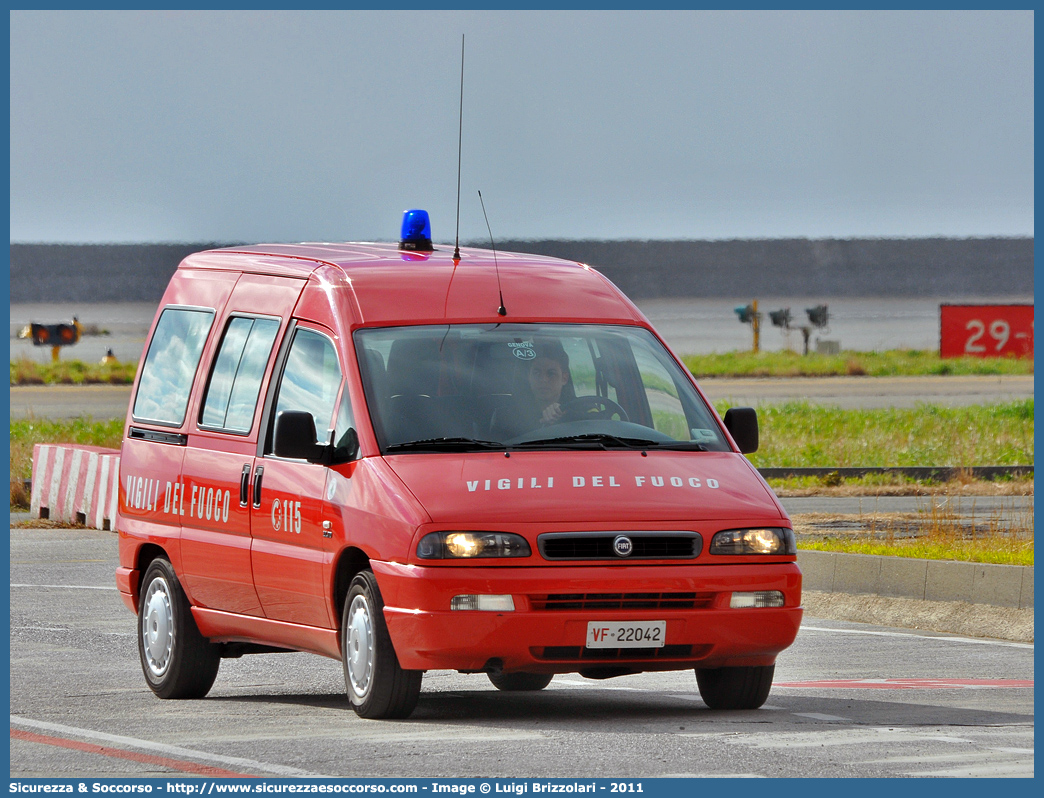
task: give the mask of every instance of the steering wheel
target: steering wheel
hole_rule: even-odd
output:
[[[614,415],[618,415],[622,421],[629,421],[626,411],[621,406],[609,399],[597,396],[588,395],[561,404],[562,416],[560,421],[572,421],[587,420],[593,418],[610,418]]]

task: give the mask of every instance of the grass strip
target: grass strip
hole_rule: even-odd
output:
[[[742,351],[681,356],[683,361],[697,379],[711,377],[758,377],[851,376],[1014,375],[1033,374],[1033,360],[1010,357],[982,358],[975,357],[941,358],[936,350],[888,350],[872,352],[844,351],[837,355],[817,354],[801,355],[789,350],[766,352]]]
[[[72,360],[40,363],[24,357],[10,361],[10,385],[70,384],[78,385],[87,384],[132,384],[136,373],[137,363],[127,361],[107,364],[95,363],[87,363],[77,360]]]
[[[759,406],[760,449],[747,457],[757,467],[855,467],[1011,465],[1034,465],[1034,399],[958,407],[922,403],[914,408],[846,409],[801,401]],[[731,402],[716,403],[716,409],[723,415]]]
[[[845,351],[838,355],[809,354],[804,356],[788,350],[756,353],[743,351],[682,356],[682,360],[697,378],[727,377],[880,376],[980,375],[1033,374],[1033,359],[968,357],[942,359],[937,352],[925,350],[887,350],[875,352]],[[131,384],[138,364],[130,361],[102,365],[73,360],[43,363],[23,357],[10,362],[10,385],[45,384],[83,384],[100,383]]]
[[[748,457],[756,467],[781,467],[912,466],[1033,465],[1034,399],[961,407],[926,404],[913,408],[843,409],[796,402],[759,407],[761,448]],[[11,472],[14,477],[30,477],[32,446],[36,443],[68,442],[118,448],[121,440],[123,419],[98,421],[83,417],[71,421],[21,419],[10,422]],[[830,476],[816,480],[810,478],[785,480],[774,483],[784,487],[809,487],[840,484],[839,479]],[[878,485],[913,481],[879,475],[866,475],[851,484]],[[731,404],[722,401],[716,408],[722,415]]]
[[[24,419],[10,421],[10,452],[11,508],[27,508],[29,504],[29,495],[24,486],[24,481],[31,478],[33,446],[39,443],[65,443],[96,446],[118,449],[121,445],[124,422],[122,418],[97,421],[87,416],[71,420]]]
[[[799,550],[813,550],[846,553],[893,556],[923,559],[965,561],[995,564],[1034,566],[1034,540],[1015,540],[1004,537],[964,541],[944,542],[934,542],[930,540],[915,540],[899,543],[891,543],[868,541],[828,539],[799,542]]]

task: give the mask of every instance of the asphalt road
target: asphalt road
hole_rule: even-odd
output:
[[[861,408],[914,407],[923,402],[955,406],[965,406],[1034,398],[1034,375],[975,375],[969,376],[868,377],[820,377],[798,378],[703,379],[698,382],[712,402],[728,399],[735,404],[754,406],[804,400],[816,404],[837,406],[847,409]]]
[[[736,404],[755,406],[802,399],[818,404],[835,405],[847,408],[912,407],[924,402],[952,405],[969,405],[1034,397],[1033,375],[1015,376],[921,377],[859,377],[743,379],[705,379],[699,383],[712,401],[730,400]],[[15,386],[10,389],[11,417],[65,419],[86,415],[99,419],[124,417],[129,403],[131,386],[92,385],[88,386]]]
[[[804,516],[814,514],[850,518],[849,522],[864,530],[872,524],[866,518],[875,514],[910,513],[928,522],[934,519],[942,526],[951,519],[958,519],[966,527],[972,526],[981,531],[992,529],[1015,529],[1022,536],[1032,536],[1034,532],[1034,496],[941,496],[868,496],[834,497],[825,496],[785,497],[779,499],[795,523]]]
[[[348,709],[339,662],[305,654],[262,655],[224,661],[211,695],[201,701],[161,701],[146,689],[137,658],[134,618],[115,592],[116,537],[100,530],[11,530],[11,777],[177,777],[238,774],[266,776],[535,777],[779,776],[784,777],[1033,776],[1033,646],[806,618],[796,644],[780,656],[772,695],[761,711],[711,712],[699,699],[692,672],[641,675],[596,682],[573,675],[559,677],[538,694],[497,693],[484,676],[428,672],[418,707],[410,721],[362,721]]]

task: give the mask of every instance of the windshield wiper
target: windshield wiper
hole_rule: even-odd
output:
[[[391,444],[385,447],[385,453],[412,451],[442,451],[461,452],[475,450],[497,450],[504,451],[509,448],[504,443],[463,437],[440,437],[429,439]]]
[[[588,433],[527,441],[513,444],[511,448],[538,448],[548,446],[570,448],[598,448],[605,449],[609,445],[619,448],[642,448],[658,445],[656,441],[637,438],[626,438],[604,433]]]
[[[622,437],[604,433],[587,433],[576,435],[555,437],[509,444],[466,437],[442,437],[391,444],[384,448],[386,453],[393,453],[413,451],[458,452],[481,450],[510,451],[514,450],[547,448],[588,450],[593,449],[605,450],[609,448],[638,449],[654,448],[685,451],[708,451],[704,445],[690,441],[658,441],[642,438]]]
[[[693,451],[704,452],[709,451],[705,445],[694,441],[659,441],[655,442],[650,442],[648,446],[662,449],[682,451]]]
[[[589,433],[584,434],[535,440],[512,444],[514,449],[529,448],[554,447],[584,449],[596,448],[605,449],[611,446],[616,448],[639,449],[655,448],[686,451],[707,451],[706,447],[702,444],[691,441],[659,441],[641,438],[622,437],[604,433]]]

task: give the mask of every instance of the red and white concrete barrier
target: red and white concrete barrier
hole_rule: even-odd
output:
[[[30,511],[33,518],[46,518],[51,520],[83,524],[88,527],[108,530],[113,528],[118,502],[119,451],[107,448],[66,444],[35,444],[33,455],[31,503]]]

